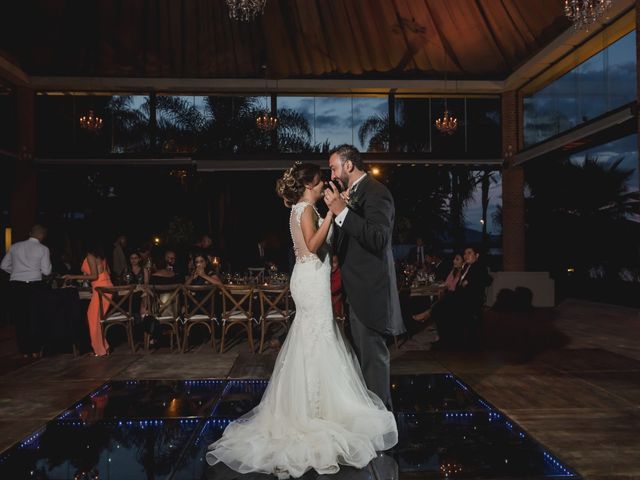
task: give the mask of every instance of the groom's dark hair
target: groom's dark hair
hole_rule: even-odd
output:
[[[343,165],[347,160],[351,161],[356,168],[362,171],[367,171],[364,162],[362,161],[361,154],[355,146],[348,144],[343,144],[336,147],[330,151],[330,155],[337,154],[340,158]]]

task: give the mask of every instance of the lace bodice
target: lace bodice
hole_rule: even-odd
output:
[[[291,236],[296,259],[296,262],[318,261],[320,259],[318,255],[309,251],[305,242],[300,223],[302,214],[307,207],[312,207],[318,218],[318,226],[320,226],[324,220],[319,214],[315,206],[310,203],[305,201],[301,201],[291,207],[290,226]],[[328,238],[332,235],[330,230]]]

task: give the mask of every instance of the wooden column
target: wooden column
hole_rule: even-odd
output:
[[[502,139],[503,157],[505,162],[502,174],[503,254],[503,271],[525,271],[524,196],[524,172],[522,167],[513,166],[512,161],[513,155],[522,148],[522,128],[523,124],[522,109],[522,97],[515,91],[510,91],[502,94],[501,108],[502,112]]]
[[[17,111],[17,122],[18,158],[16,162],[15,175],[10,205],[10,218],[14,242],[27,239],[30,228],[36,223],[37,211],[37,174],[34,162],[35,146],[35,93],[33,89],[25,87],[16,87]]]

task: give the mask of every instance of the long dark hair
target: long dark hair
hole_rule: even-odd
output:
[[[320,168],[317,164],[309,163],[295,162],[293,166],[284,172],[282,177],[276,181],[276,193],[283,199],[285,206],[290,207],[296,204],[302,196],[306,185],[311,183],[322,173]]]

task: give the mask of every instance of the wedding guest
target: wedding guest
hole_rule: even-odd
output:
[[[211,238],[208,234],[202,234],[197,237],[196,241],[193,246],[195,251],[204,251],[206,254],[210,250],[213,244],[213,240]]]
[[[178,278],[176,274],[170,266],[166,262],[164,257],[158,259],[154,264],[156,268],[151,273],[149,277],[149,283],[152,285],[169,285],[177,283],[182,283],[183,279]]]
[[[113,267],[111,271],[116,278],[119,278],[123,274],[127,267],[127,263],[125,251],[127,244],[127,238],[123,235],[119,235],[114,244],[112,263]]]
[[[435,277],[435,282],[444,282],[446,279],[450,271],[450,267],[443,261],[442,256],[439,252],[433,252],[427,255],[427,261],[430,266],[430,271]]]
[[[47,234],[46,228],[40,225],[35,225],[31,228],[28,240],[14,243],[0,263],[0,268],[10,275],[9,283],[10,295],[10,315],[14,323],[19,350],[25,358],[30,355],[36,358],[40,356],[41,348],[41,342],[38,337],[33,299],[37,293],[43,286],[42,277],[51,274],[52,268],[49,249],[42,244]]]
[[[108,265],[101,245],[97,242],[93,242],[88,245],[86,252],[86,256],[81,267],[82,275],[66,275],[62,277],[66,280],[72,280],[91,281],[92,294],[87,312],[87,318],[92,348],[95,356],[106,356],[109,352],[109,345],[103,335],[100,318],[100,299],[96,287],[109,287],[113,286]],[[108,310],[109,303],[106,298],[102,302],[103,311]]]
[[[459,280],[464,263],[463,255],[458,253],[454,255],[452,268],[448,274],[445,281],[445,286],[438,299],[438,302],[442,302],[445,295],[449,294],[454,291]],[[418,314],[413,315],[413,319],[420,322],[425,322],[429,320],[432,314],[432,308],[443,308],[442,306],[435,307],[436,304],[434,304],[427,310]]]
[[[129,255],[129,263],[128,270],[132,276],[131,283],[139,285],[149,284],[149,271],[143,267],[142,258],[138,251],[135,251]]]
[[[194,267],[193,272],[189,277],[186,282],[187,285],[204,285],[208,284],[221,286],[222,282],[216,273],[213,267],[204,253],[197,253],[194,257]]]
[[[450,297],[454,299],[453,315],[449,318],[444,315],[434,315],[439,332],[444,332],[449,341],[458,343],[464,341],[468,347],[477,348],[481,342],[483,310],[486,298],[486,288],[491,284],[492,280],[487,268],[481,260],[479,249],[471,245],[465,248],[463,257],[465,262],[455,289]],[[441,339],[444,334],[440,333]]]
[[[459,280],[462,269],[464,262],[463,256],[458,253],[453,256],[453,266],[451,270],[448,274],[445,281],[445,287],[447,291],[452,292],[454,291]]]
[[[409,257],[409,262],[418,266],[419,267],[423,267],[425,264],[427,255],[423,239],[421,237],[417,237],[415,246],[411,249]]]
[[[166,250],[164,254],[164,259],[165,267],[167,270],[174,271],[175,273],[176,259],[177,259],[175,251],[171,250]]]
[[[152,259],[151,252],[152,250],[150,244],[145,244],[139,249],[138,253],[140,254],[141,260],[143,267],[147,269],[150,272],[154,270],[153,260]]]

